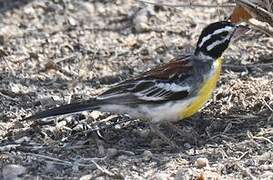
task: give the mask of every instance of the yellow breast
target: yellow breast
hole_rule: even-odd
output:
[[[198,92],[197,98],[194,99],[192,103],[191,103],[185,108],[180,112],[180,118],[186,118],[191,116],[197,112],[207,101],[211,96],[212,93],[216,86],[216,84],[219,78],[220,78],[221,68],[222,61],[221,58],[218,58],[214,63],[214,69],[212,73],[213,74],[210,74],[207,80],[205,80],[204,84],[200,89],[199,94]]]

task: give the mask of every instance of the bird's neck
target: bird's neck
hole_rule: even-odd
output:
[[[221,57],[213,57],[202,52],[196,52],[193,54],[197,57],[195,58],[197,61],[206,62],[212,62],[218,59],[219,58]]]

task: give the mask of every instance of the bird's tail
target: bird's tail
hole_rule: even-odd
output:
[[[86,101],[73,103],[64,105],[43,111],[37,113],[31,116],[24,118],[23,121],[26,120],[38,119],[50,117],[61,115],[70,114],[83,111],[91,110],[95,110],[101,107],[99,106],[102,105],[103,101],[96,99],[91,99]]]

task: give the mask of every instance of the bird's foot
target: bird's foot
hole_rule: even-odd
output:
[[[164,142],[168,144],[173,148],[175,148],[175,149],[179,147],[176,143],[169,138],[160,130],[159,125],[160,124],[150,124],[150,128],[152,132],[161,138]]]

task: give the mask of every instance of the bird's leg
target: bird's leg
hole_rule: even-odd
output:
[[[167,122],[166,124],[171,130],[172,128],[172,131],[178,134],[184,139],[187,141],[194,141],[196,145],[197,141],[196,137],[198,137],[198,136],[197,132],[193,129],[188,127],[183,127],[182,129],[175,124],[174,124],[171,122]]]
[[[178,148],[178,146],[171,140],[162,132],[161,132],[159,128],[159,124],[157,124],[151,123],[150,126],[151,131],[161,138],[161,139],[172,147],[174,148]]]

